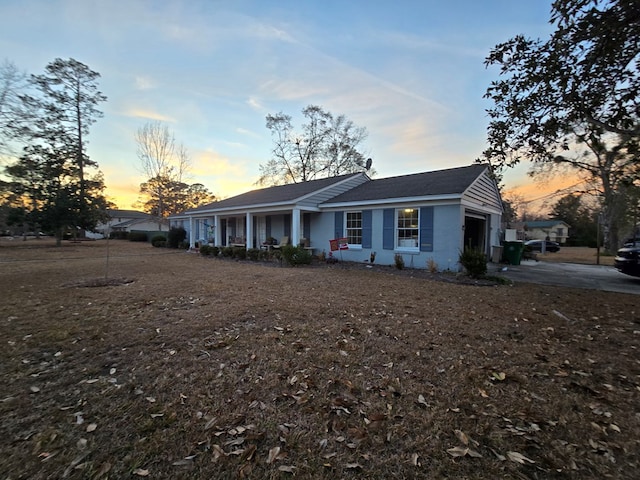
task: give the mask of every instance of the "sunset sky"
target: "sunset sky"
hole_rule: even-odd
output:
[[[0,5],[0,58],[13,62],[19,69],[38,74],[55,58],[75,58],[101,74],[100,89],[109,99],[102,106],[105,115],[91,129],[88,152],[104,172],[108,196],[123,209],[131,209],[143,177],[136,154],[135,131],[150,120],[163,120],[190,153],[193,163],[191,182],[201,182],[218,197],[229,197],[254,188],[259,165],[269,160],[272,143],[264,116],[282,111],[293,116],[295,126],[300,124],[301,108],[314,103],[335,114],[342,114],[369,131],[364,147],[379,178],[471,164],[486,147],[487,108],[491,105],[481,97],[498,72],[482,63],[492,47],[520,33],[533,37],[547,37],[551,0],[418,0],[412,1],[352,0],[294,1],[238,0],[234,1],[48,0],[1,0]],[[527,200],[539,197],[562,186],[554,183],[532,186],[525,166],[506,174],[506,190],[515,189]]]

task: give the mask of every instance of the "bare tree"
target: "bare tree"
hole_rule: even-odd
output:
[[[25,93],[28,85],[28,81],[26,73],[19,71],[17,67],[6,59],[0,66],[0,159],[5,156],[14,156],[16,153],[16,147],[12,143],[13,136],[12,132],[21,119],[21,102],[20,95]]]
[[[175,137],[166,124],[157,121],[147,123],[138,129],[135,135],[135,139],[137,143],[137,154],[140,161],[140,167],[147,180],[142,184],[141,193],[151,197],[154,213],[158,217],[159,225],[162,219],[173,212],[170,204],[176,184],[181,184],[187,186],[184,182],[191,164],[190,158],[186,147],[181,144],[176,144]]]
[[[310,105],[301,110],[306,120],[299,133],[294,131],[291,121],[291,116],[280,112],[274,115],[269,114],[266,118],[266,126],[271,131],[273,140],[272,158],[265,164],[260,165],[260,177],[257,184],[272,185],[303,182],[319,178],[334,176],[361,171],[370,171],[370,163],[359,149],[361,143],[366,139],[367,133],[365,128],[356,126],[343,115],[336,116],[319,106]]]

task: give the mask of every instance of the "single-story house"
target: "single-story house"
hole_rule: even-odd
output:
[[[162,219],[159,223],[157,218],[149,214],[143,212],[132,210],[107,209],[107,213],[110,219],[105,223],[99,223],[96,227],[93,232],[87,232],[87,237],[102,238],[106,236],[108,232],[129,232],[133,231],[152,232],[165,232],[169,230],[169,223],[166,219]]]
[[[502,207],[500,193],[487,165],[475,164],[469,166],[372,180],[364,172],[254,190],[168,217],[172,227],[182,227],[187,231],[190,245],[209,243],[219,246],[241,245],[247,248],[260,248],[270,238],[289,240],[294,244],[303,243],[317,254],[324,251],[329,256],[332,240],[343,238],[348,248],[333,254],[346,261],[368,261],[375,252],[375,263],[394,264],[396,254],[402,255],[405,265],[416,268],[432,268],[458,270],[459,253],[467,246],[479,248],[491,256],[492,247],[500,244],[500,226]]]
[[[569,230],[570,226],[565,222],[560,220],[548,220],[544,221],[531,221],[523,222],[517,226],[519,229],[524,231],[526,240],[549,240],[564,244],[569,236]]]

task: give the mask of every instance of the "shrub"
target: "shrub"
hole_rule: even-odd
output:
[[[147,234],[144,232],[129,232],[128,239],[129,241],[136,242],[146,242],[148,239]],[[163,239],[164,241],[164,236]]]
[[[127,240],[129,235],[129,232],[125,231],[114,231],[110,232],[109,237],[111,239],[116,239]]]
[[[183,241],[179,243],[178,247],[179,249],[183,249],[185,250],[189,249],[189,242],[185,241]]]
[[[231,258],[233,255],[233,248],[228,246],[224,246],[226,247],[222,247],[221,252],[223,257]]]
[[[179,248],[181,244],[186,239],[187,231],[182,227],[172,227],[168,233],[167,240],[167,244],[169,248]]]
[[[203,245],[203,246],[199,248],[199,253],[203,256],[210,256],[212,253],[212,248],[214,248],[209,246],[209,245]]]
[[[468,248],[470,247],[464,249],[464,251],[460,253],[459,259],[459,263],[464,267],[467,272],[467,274],[473,278],[478,278],[484,276],[487,272],[487,257],[479,248]]]
[[[232,247],[232,254],[233,258],[236,258],[242,260],[246,259],[247,255],[247,251],[245,247]]]
[[[404,269],[405,265],[404,260],[401,254],[395,254],[394,259],[395,265],[398,270],[400,270]]]
[[[260,259],[260,255],[261,249],[251,248],[246,251],[246,255],[248,259],[253,261],[257,261]]]
[[[217,246],[211,246],[211,251],[210,255],[214,257],[218,257],[220,253],[220,248]]]
[[[281,248],[282,257],[289,265],[294,266],[307,264],[311,264],[312,260],[312,254],[307,250],[303,248],[291,245],[286,245]]]
[[[167,240],[165,236],[163,235],[154,235],[156,236],[152,237],[151,242],[154,247],[162,247],[166,246]]]
[[[430,273],[437,273],[439,270],[437,263],[433,258],[429,258],[427,262],[427,268]]]

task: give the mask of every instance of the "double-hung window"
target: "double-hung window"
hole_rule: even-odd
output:
[[[345,229],[347,241],[348,245],[358,246],[362,246],[362,228],[363,224],[362,219],[362,211],[353,211],[351,212],[346,212],[345,217]]]
[[[397,248],[402,249],[417,250],[419,245],[419,209],[415,208],[397,209],[396,236],[396,242]]]

